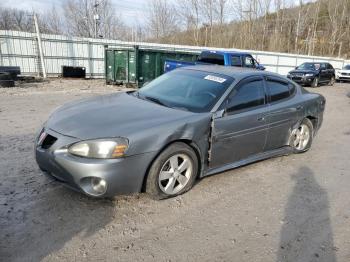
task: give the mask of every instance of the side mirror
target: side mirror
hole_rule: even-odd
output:
[[[226,115],[226,109],[222,109],[218,111],[216,111],[213,115],[213,119],[217,119],[222,117]]]
[[[298,66],[296,66],[295,68],[297,71],[298,67]]]
[[[262,70],[262,71],[266,69],[263,65],[257,64],[256,67],[256,69],[261,70]]]
[[[143,87],[149,84],[151,81],[147,81],[143,83],[141,87]]]

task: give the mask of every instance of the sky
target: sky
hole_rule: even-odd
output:
[[[122,21],[131,26],[137,24],[145,22],[147,14],[148,2],[152,0],[110,0],[114,6],[117,13],[121,14]],[[55,0],[0,0],[0,6],[7,7],[17,7],[15,8],[31,11],[35,10],[40,13],[44,13],[45,11],[50,9],[54,5],[58,11],[65,1]],[[310,2],[315,0],[304,0],[304,2]],[[294,0],[296,4],[300,1],[298,0]]]
[[[142,22],[145,18],[147,13],[147,2],[150,0],[111,0],[111,1],[115,8],[116,12],[121,14],[124,22],[131,25],[138,21]],[[58,9],[63,6],[64,1],[56,0],[1,0],[0,5],[4,7],[13,7],[24,10],[30,11],[35,10],[40,13],[44,13],[45,11],[50,9],[54,5]]]

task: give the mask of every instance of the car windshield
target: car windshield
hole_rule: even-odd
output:
[[[346,65],[346,67],[345,65],[343,69],[346,70],[350,70],[350,65]]]
[[[303,63],[303,64],[297,67],[297,69],[304,70],[315,70],[321,67],[320,66],[319,64],[307,63]]]
[[[145,86],[135,93],[139,98],[151,101],[168,107],[181,109],[183,110],[195,112],[209,112],[234,80],[234,79],[229,76],[194,70],[185,70],[179,69],[172,72],[167,73],[157,78]]]

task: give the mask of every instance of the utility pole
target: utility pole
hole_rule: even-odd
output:
[[[100,17],[99,16],[97,7],[99,6],[99,2],[98,4],[96,0],[94,6],[94,14],[93,18],[95,22],[94,25],[94,37],[97,38],[98,38],[98,25]]]
[[[39,51],[40,61],[42,68],[43,78],[45,78],[47,77],[46,72],[45,62],[44,60],[42,44],[41,37],[39,29],[37,17],[35,13],[34,13],[33,17],[34,17],[35,30],[36,30],[38,46]]]

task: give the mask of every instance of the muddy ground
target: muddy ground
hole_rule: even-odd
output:
[[[10,89],[0,89],[0,261],[223,261],[328,261],[350,261],[350,97],[350,84],[337,84],[333,87],[324,86],[313,90],[324,95],[327,101],[324,123],[310,151],[304,154],[281,157],[260,162],[203,179],[189,192],[184,195],[164,201],[154,201],[144,194],[118,197],[114,200],[95,200],[70,190],[46,176],[39,170],[34,160],[33,143],[36,132],[53,109],[68,101],[117,91],[118,87],[105,86],[102,80],[54,80],[44,83],[27,85]]]

